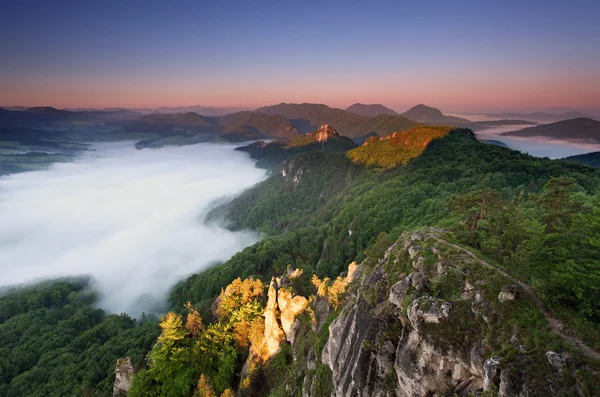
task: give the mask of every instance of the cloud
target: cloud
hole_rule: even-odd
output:
[[[242,153],[234,152],[232,145],[210,144],[137,151],[130,143],[97,145],[97,151],[88,154],[71,163],[56,164],[50,170],[15,174],[0,179],[0,285],[16,284],[63,276],[91,275],[100,293],[100,306],[113,312],[127,312],[134,315],[155,309],[157,302],[163,302],[170,287],[179,280],[192,273],[198,272],[217,262],[227,260],[235,253],[257,241],[259,236],[251,231],[231,232],[218,225],[202,223],[203,216],[215,202],[224,197],[235,194],[265,178],[265,172],[255,168],[253,162]]]

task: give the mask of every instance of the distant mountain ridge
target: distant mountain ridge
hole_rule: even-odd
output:
[[[427,106],[423,104],[419,104],[401,114],[404,117],[420,123],[452,125],[458,127],[474,127],[477,125],[467,119],[451,116],[444,115],[439,109]]]
[[[539,137],[551,139],[556,139],[574,141],[583,141],[596,143],[600,143],[600,121],[595,120],[588,118],[576,118],[538,126],[525,128],[517,131],[511,131],[502,133],[501,135],[523,137]]]
[[[367,116],[372,117],[380,115],[392,115],[397,116],[400,114],[393,110],[386,107],[380,104],[367,104],[355,103],[346,109],[346,111],[352,112],[363,116]]]
[[[381,115],[373,117],[363,116],[355,113],[321,104],[301,103],[303,104],[281,103],[277,105],[263,107],[256,109],[256,112],[272,115],[280,115],[289,120],[298,131],[302,133],[307,133],[319,128],[322,125],[330,125],[343,135],[354,139],[372,135],[385,136],[393,132],[408,129],[417,124],[413,121],[401,116],[385,115]]]

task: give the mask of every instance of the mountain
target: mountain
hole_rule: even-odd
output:
[[[85,108],[69,108],[63,110],[75,111],[79,112],[84,111],[127,111],[144,114],[159,113],[195,113],[213,117],[217,117],[246,110],[245,108],[235,107],[217,107],[194,105],[196,106],[163,107],[155,108],[107,108],[103,109]],[[13,110],[23,110],[18,107]]]
[[[589,165],[595,167],[600,168],[600,151],[596,151],[598,152],[594,152],[577,155],[567,157],[562,160],[573,162]]]
[[[300,135],[288,120],[279,115],[270,115],[249,111],[243,111],[219,117],[209,117],[190,112],[186,113],[156,113],[144,116],[129,123],[126,127],[129,132],[153,131],[161,133],[179,134],[185,136],[197,134],[203,134],[209,137],[218,137],[231,141],[244,141],[265,138],[285,139]],[[160,146],[162,141],[172,142],[174,138],[170,137],[154,139],[146,142],[155,147]],[[197,143],[194,138],[188,143]]]
[[[254,131],[254,134],[247,134],[246,138],[258,139],[261,138],[290,139],[300,134],[298,130],[294,128],[291,122],[280,115],[267,115],[262,113],[250,111],[241,111],[220,117],[219,122],[224,128],[221,134],[236,134]]]
[[[343,135],[350,137],[354,137],[353,132],[357,127],[367,121],[369,117],[360,115],[340,109],[332,108],[323,104],[312,104],[308,103],[296,104],[281,103],[277,105],[263,107],[256,109],[257,112],[272,115],[280,115],[291,121],[295,128],[302,133],[310,132],[325,124],[331,125]]]
[[[381,115],[373,117],[363,116],[341,109],[331,108],[322,104],[311,104],[307,103],[299,104],[292,104],[282,103],[277,105],[259,108],[257,112],[273,115],[280,115],[291,121],[294,127],[299,131],[304,133],[312,131],[325,124],[330,125],[343,135],[354,139],[372,135],[384,136],[392,132],[405,129],[412,127],[416,123],[401,116]]]
[[[368,167],[389,168],[407,164],[410,160],[419,156],[423,153],[432,140],[442,138],[455,128],[453,127],[416,126],[408,130],[399,132],[395,132],[385,137],[380,138],[374,137],[370,138],[359,147],[346,153],[353,163],[360,164]]]
[[[366,104],[356,103],[345,109],[347,111],[361,115],[371,117],[381,115],[391,115],[398,116],[399,114],[393,110],[390,109],[380,104]]]
[[[267,143],[261,141],[242,147],[235,149],[249,153],[252,158],[257,160],[257,166],[265,168],[271,168],[280,165],[281,162],[301,153],[313,151],[330,152],[345,152],[358,146],[353,140],[340,134],[334,129],[328,125],[324,125],[312,132],[283,141],[274,141]]]
[[[469,120],[462,118],[444,115],[439,109],[420,104],[403,113],[402,116],[420,123],[433,124],[439,124],[452,125],[458,127],[471,127],[475,126],[474,123]]]
[[[587,142],[600,143],[600,121],[587,118],[576,118],[538,126],[525,128],[517,131],[511,131],[502,133],[501,135],[523,137],[538,137],[550,139],[555,139],[580,142]]]
[[[184,113],[191,112],[213,117],[218,117],[247,110],[243,108],[237,107],[219,107],[203,106],[198,105],[194,106],[168,107],[163,107],[152,109],[153,108],[131,109],[137,112],[144,113],[152,113],[156,112],[163,113]]]
[[[120,122],[139,118],[141,114],[126,110],[110,111],[87,111],[77,112],[57,109],[52,107],[35,107],[22,110],[4,110],[0,112],[0,125],[7,126],[14,126],[49,129],[59,127],[73,126],[94,125],[98,123],[113,122]]]

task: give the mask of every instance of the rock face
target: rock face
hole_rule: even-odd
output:
[[[281,174],[287,182],[291,181],[295,187],[296,187],[304,181],[305,175],[304,167],[296,165],[296,158],[291,158],[293,159],[283,161],[281,165]]]
[[[125,357],[127,358],[117,360],[115,371],[115,379],[113,389],[113,397],[126,396],[131,388],[133,379],[133,368],[131,362],[130,357]]]
[[[563,384],[560,378],[564,368],[571,366],[565,355],[549,351],[544,355],[533,356],[516,335],[505,334],[502,344],[512,343],[518,353],[510,359],[493,357],[492,352],[497,351],[501,332],[513,331],[500,316],[511,316],[510,310],[500,310],[508,301],[516,299],[512,290],[498,286],[510,284],[504,275],[483,272],[467,253],[440,244],[437,239],[444,231],[430,229],[423,232],[405,234],[387,250],[377,264],[370,268],[361,265],[360,275],[337,318],[329,325],[329,337],[323,349],[320,359],[331,371],[333,396],[406,396],[479,395],[485,391],[497,393],[501,396],[536,396],[553,395]],[[302,396],[314,396],[314,379],[305,379]],[[577,386],[572,386],[570,392],[577,393]],[[501,291],[507,293],[499,300]],[[397,281],[390,283],[390,277]],[[542,377],[538,371],[545,371]]]
[[[292,341],[292,329],[296,316],[300,313],[307,307],[308,303],[306,298],[298,295],[294,297],[291,290],[286,288],[280,288],[277,295],[277,300],[280,312],[281,326],[285,334],[288,341]]]
[[[285,339],[285,335],[280,326],[278,319],[279,311],[277,302],[278,288],[275,278],[274,277],[271,281],[268,292],[268,298],[266,307],[264,312],[265,322],[265,326],[264,335],[266,348],[269,356],[275,355],[279,350],[281,342]]]

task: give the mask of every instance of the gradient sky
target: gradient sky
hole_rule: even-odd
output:
[[[600,107],[600,0],[579,1],[368,1],[195,1],[191,2],[117,1],[6,1],[0,4],[0,105],[75,107],[145,107],[199,105],[252,107],[282,102],[318,102],[343,108],[355,102],[381,103],[400,111],[423,102],[450,112],[567,106],[572,107]]]

